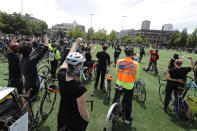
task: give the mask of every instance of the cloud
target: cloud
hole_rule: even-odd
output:
[[[75,20],[80,24],[85,25],[87,30],[91,24],[90,13],[93,13],[94,15],[92,20],[93,26],[96,30],[100,28],[106,28],[109,32],[113,29],[119,32],[122,28],[123,22],[122,16],[128,16],[124,20],[124,29],[129,29],[131,28],[136,29],[140,29],[142,20],[151,20],[151,29],[161,29],[162,25],[168,23],[172,23],[176,29],[177,28],[181,31],[184,27],[188,27],[188,31],[191,32],[195,29],[197,21],[197,4],[196,0],[24,0],[24,12],[26,13],[33,14],[33,16],[46,21],[50,26],[59,23],[69,23]],[[3,0],[0,5],[0,10],[5,11],[10,13],[15,12],[21,12],[21,0]]]

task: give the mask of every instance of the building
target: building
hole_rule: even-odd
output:
[[[156,44],[168,44],[168,41],[170,36],[172,32],[172,31],[155,30],[154,30],[141,29],[139,30],[134,30],[129,32],[129,37],[130,35],[132,39],[134,39],[138,36],[142,35],[146,37],[151,43]]]
[[[129,32],[133,31],[135,29],[129,29],[127,30],[121,30],[118,36],[119,37],[125,36],[129,34]]]
[[[150,26],[151,22],[147,20],[143,21],[142,20],[141,29],[144,30],[149,30],[150,28]]]
[[[53,34],[56,30],[60,30],[63,31],[66,35],[68,33],[70,28],[75,28],[77,26],[81,28],[83,32],[84,31],[85,33],[85,26],[81,25],[80,25],[75,21],[72,22],[74,23],[67,23],[57,24],[53,26],[52,26],[51,30]]]
[[[173,25],[171,24],[165,24],[162,26],[162,30],[165,31],[172,31],[173,29]]]

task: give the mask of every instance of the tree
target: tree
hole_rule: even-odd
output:
[[[85,35],[85,31],[84,33],[81,28],[78,26],[74,27],[75,28],[72,27],[70,28],[68,34],[69,37],[71,38],[75,38],[75,39],[79,37],[83,37],[84,39]]]
[[[0,12],[0,30],[5,33],[15,33],[16,31],[22,34],[29,35],[33,35],[31,34],[37,35],[41,35],[43,30],[49,29],[48,28],[48,24],[47,26],[46,22],[38,20],[34,18],[27,14],[26,13],[26,17],[28,16],[28,20],[27,18],[23,17],[19,14],[18,13],[8,14],[4,12]],[[30,17],[32,18],[29,18]]]
[[[177,46],[179,41],[178,39],[180,35],[180,32],[178,31],[173,32],[170,36],[169,41],[169,45],[172,46]]]
[[[150,44],[150,42],[144,35],[140,35],[138,36],[134,39],[133,40],[132,42],[134,43],[143,44]]]
[[[94,33],[94,39],[97,40],[106,41],[107,39],[107,31],[103,28],[104,29],[99,29],[98,31]]]
[[[92,40],[94,36],[94,30],[91,26],[88,30],[87,34],[87,38],[88,40]]]
[[[187,42],[188,34],[187,33],[187,29],[183,29],[181,33],[180,33],[178,46],[182,47],[186,46]]]
[[[116,42],[117,40],[117,32],[114,30],[113,29],[109,35],[109,40],[113,42]]]
[[[192,33],[192,34],[188,36],[187,42],[187,46],[192,47],[193,47],[197,46],[197,27]]]

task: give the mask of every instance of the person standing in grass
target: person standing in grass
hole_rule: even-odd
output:
[[[61,65],[60,69],[57,76],[59,85],[60,95],[61,98],[60,101],[59,109],[57,119],[58,117],[58,131],[59,131],[63,128],[65,128],[64,131],[85,131],[87,127],[89,119],[89,115],[86,104],[86,93],[87,89],[85,87],[82,83],[80,77],[80,73],[84,63],[85,59],[80,53],[76,52],[78,47],[82,42],[83,40],[79,37],[74,44],[66,58],[65,62]]]
[[[151,55],[149,64],[147,69],[144,69],[144,71],[148,72],[150,69],[152,64],[153,64],[153,68],[155,72],[154,75],[157,75],[158,74],[157,65],[157,61],[159,58],[159,53],[158,55],[159,50],[158,49],[154,51],[153,50],[151,46],[150,47],[150,53]]]
[[[110,64],[110,56],[106,51],[108,47],[105,43],[102,47],[103,49],[103,51],[98,52],[96,55],[96,56],[98,59],[97,69],[96,73],[97,71],[96,75],[97,73],[96,77],[96,81],[94,87],[96,90],[97,88],[97,87],[99,80],[100,75],[101,75],[100,90],[101,90],[105,89],[103,88],[104,84],[104,80],[106,72],[107,66],[111,65]]]
[[[60,53],[57,47],[57,43],[53,43],[55,44],[52,44],[52,48],[51,48],[49,60],[50,60],[51,68],[51,72],[50,70],[51,74],[51,78],[56,78],[56,71],[58,66],[58,62],[60,59],[61,58]]]
[[[120,54],[121,54],[121,50],[120,45],[118,45],[116,46],[118,47],[114,46],[115,50],[114,55],[114,68],[116,65],[116,63],[118,59]]]
[[[113,104],[117,100],[120,94],[120,93],[116,88],[122,87],[123,89],[121,93],[123,93],[122,109],[125,114],[126,114],[125,119],[126,117],[125,122],[126,124],[130,124],[133,120],[132,115],[131,117],[132,107],[132,102],[134,87],[134,83],[139,77],[139,66],[138,62],[134,61],[132,58],[134,53],[134,49],[131,47],[126,47],[124,51],[125,53],[126,58],[119,60],[118,60],[116,68],[117,76],[117,80],[116,84],[115,93],[113,101]]]

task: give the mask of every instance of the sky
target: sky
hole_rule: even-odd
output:
[[[153,29],[160,30],[163,24],[167,24],[169,23],[173,24],[173,29],[181,30],[187,27],[188,33],[192,33],[192,32],[197,26],[197,0],[23,0],[23,14],[27,13],[31,14],[35,17],[40,19],[46,21],[49,27],[56,24],[65,23],[71,23],[75,20],[80,24],[86,26],[86,32],[90,26],[91,28],[91,18],[90,14],[94,14],[92,17],[92,25],[95,30],[98,30],[99,28],[103,28],[107,29],[108,33],[113,29],[119,32],[122,28],[125,29],[141,29],[141,21],[148,20],[152,22],[150,28]],[[9,13],[15,12],[20,13],[21,11],[21,0],[0,0],[0,10]],[[121,17],[125,15],[127,17]]]

